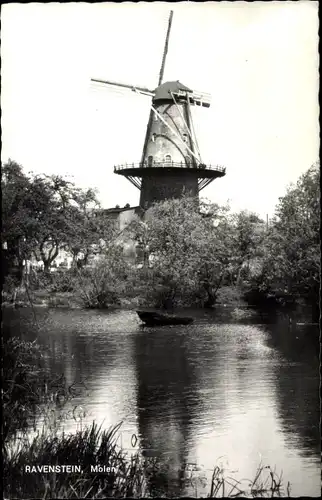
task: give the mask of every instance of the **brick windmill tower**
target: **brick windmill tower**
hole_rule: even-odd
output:
[[[114,172],[125,177],[141,191],[140,200],[140,206],[145,209],[155,202],[171,198],[179,198],[184,193],[197,196],[200,191],[215,179],[225,175],[225,168],[218,166],[205,165],[202,161],[193,124],[191,106],[201,106],[206,108],[210,107],[210,95],[194,91],[178,81],[169,81],[162,84],[173,16],[172,10],[169,17],[167,33],[157,88],[154,90],[116,82],[94,79],[90,81],[114,87],[119,87],[152,97],[151,109],[147,127],[141,160],[139,163],[132,163],[114,166]]]

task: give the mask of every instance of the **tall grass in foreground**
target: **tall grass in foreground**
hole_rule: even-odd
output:
[[[201,492],[199,478],[185,467],[177,473],[178,480],[173,480],[174,475],[167,465],[154,458],[145,458],[141,452],[133,450],[133,453],[127,454],[117,445],[117,435],[121,424],[109,430],[103,430],[94,423],[93,424],[73,434],[39,434],[30,441],[26,438],[14,443],[16,446],[4,446],[3,459],[4,497],[8,499],[17,498],[25,499],[34,498],[50,499],[63,498],[88,498],[97,499],[109,497],[178,497],[188,491],[193,495],[199,496]],[[261,497],[287,496],[290,491],[282,491],[282,480],[271,469],[261,465],[252,481],[247,480],[239,481],[226,474],[223,468],[218,467],[214,469],[208,495],[210,497],[263,496]],[[25,465],[35,466],[48,465],[79,465],[83,473],[25,473]],[[112,472],[105,473],[91,472],[91,466],[104,465],[111,468]]]
[[[246,478],[239,480],[228,475],[227,475],[223,469],[217,466],[215,467],[212,475],[210,492],[209,497],[231,497],[229,498],[245,496],[252,497],[290,497],[290,482],[287,483],[286,489],[284,489],[282,481],[282,472],[279,477],[274,469],[273,471],[270,466],[264,466],[261,462],[257,469],[254,479],[250,480]]]
[[[61,409],[65,404],[76,396],[77,392],[74,385],[67,385],[64,375],[51,376],[44,368],[44,357],[48,354],[45,349],[35,342],[24,341],[16,337],[2,340],[2,366],[3,370],[2,387],[2,436],[4,444],[16,438],[18,434],[28,432],[30,428],[36,428],[39,416],[48,421],[48,417],[57,410]]]

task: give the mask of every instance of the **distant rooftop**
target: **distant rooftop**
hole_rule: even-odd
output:
[[[133,207],[130,206],[126,207],[118,207],[106,208],[102,208],[101,211],[107,214],[119,213],[122,212],[130,210],[136,210],[140,209],[140,206],[135,206]]]

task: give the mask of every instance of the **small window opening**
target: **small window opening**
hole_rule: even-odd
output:
[[[153,156],[148,156],[148,167],[151,167],[153,163]]]
[[[154,132],[152,135],[152,140],[154,143],[156,139],[156,135]]]
[[[183,134],[183,139],[185,143],[188,143],[188,135],[187,134]]]
[[[165,158],[166,163],[171,163],[171,156],[170,155],[166,155]]]

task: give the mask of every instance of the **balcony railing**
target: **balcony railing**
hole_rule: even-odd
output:
[[[210,170],[224,173],[226,172],[226,168],[222,166],[216,165],[205,164],[201,163],[198,165],[192,162],[175,162],[171,161],[165,162],[167,161],[161,162],[154,161],[151,163],[146,162],[134,163],[127,163],[120,165],[114,166],[114,172],[118,172],[122,170],[129,169],[155,168],[186,168],[184,169],[191,168],[196,168],[202,170]]]

